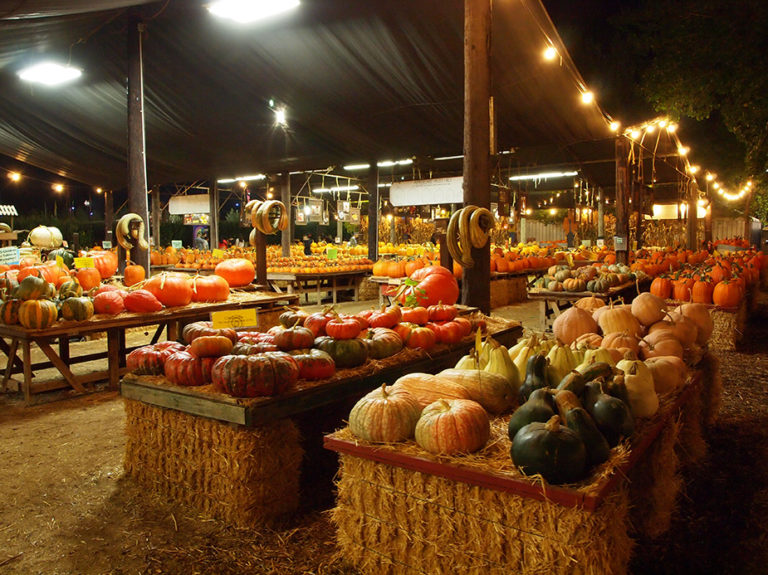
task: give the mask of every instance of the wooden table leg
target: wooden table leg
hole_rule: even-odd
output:
[[[337,301],[337,280],[336,276],[332,276],[331,281],[332,301],[333,305],[336,305]]]
[[[166,328],[167,334],[167,341],[179,341],[182,331],[180,328],[178,321],[169,321]]]
[[[69,335],[62,335],[58,337],[59,343],[59,355],[65,363],[69,364],[70,358]]]
[[[548,304],[547,300],[539,300],[539,310],[540,328],[542,332],[545,332],[547,328],[548,310]]]
[[[30,405],[31,394],[32,374],[31,364],[32,364],[31,356],[30,341],[26,339],[22,341],[23,371],[24,375],[22,385],[25,401],[25,405]]]
[[[13,369],[14,364],[14,360],[16,356],[18,348],[18,339],[13,338],[11,344],[10,349],[7,355],[8,355],[7,367],[6,367],[2,384],[2,389],[4,393],[7,389],[7,384],[11,377]]]
[[[81,393],[86,393],[86,390],[69,368],[67,364],[57,355],[55,351],[46,340],[38,339],[36,343],[69,384],[73,388]]]
[[[119,383],[119,378],[121,359],[120,346],[120,334],[122,330],[119,328],[113,328],[107,331],[108,359],[108,383],[110,389],[118,389]]]
[[[13,363],[20,372],[23,371],[24,364],[23,363],[16,353],[12,354],[10,352],[10,348],[4,338],[0,338],[0,351],[4,352],[8,358],[8,361]],[[18,341],[17,343],[17,350],[18,348]]]

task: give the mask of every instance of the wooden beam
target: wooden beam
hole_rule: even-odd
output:
[[[369,200],[368,209],[368,259],[375,262],[378,258],[378,237],[379,213],[378,165],[376,160],[371,160],[367,183],[368,196]]]
[[[114,209],[113,192],[110,190],[105,190],[104,193],[105,217],[104,232],[105,230],[105,240],[113,242],[114,230]]]
[[[256,242],[255,249],[256,247],[256,284],[263,286],[267,286],[268,284],[267,271],[266,236],[257,230],[255,234]]]
[[[463,174],[463,204],[490,208],[490,70],[491,0],[465,0],[464,39],[464,147]],[[472,248],[471,255],[475,262],[474,268],[465,268],[463,273],[461,302],[466,305],[478,307],[483,313],[490,314],[490,242],[483,248]]]
[[[605,204],[604,193],[602,188],[598,188],[598,238],[604,238],[605,230]]]
[[[687,200],[688,202],[686,234],[686,241],[688,249],[693,250],[697,250],[699,246],[698,239],[698,219],[697,215],[698,209],[698,196],[697,189],[693,182],[689,181],[688,184],[688,189]]]
[[[287,172],[280,176],[280,194],[281,202],[285,205],[289,220],[289,226],[281,234],[281,244],[283,257],[290,257],[290,249],[293,238],[292,233],[294,227],[290,224],[294,219],[291,198],[291,175]]]
[[[616,236],[624,240],[624,250],[616,250],[616,258],[618,263],[628,264],[629,234],[629,206],[628,201],[629,197],[628,166],[628,143],[625,137],[617,137],[615,145],[616,171]]]
[[[128,183],[129,211],[142,217],[145,223],[145,240],[148,241],[149,221],[149,212],[148,208],[144,110],[142,36],[145,29],[144,23],[139,20],[133,20],[128,27],[128,129]],[[138,246],[131,251],[131,259],[146,269],[149,278],[149,250],[141,250]]]
[[[215,176],[210,179],[209,192],[209,245],[212,250],[219,247],[219,191],[217,179]]]
[[[155,249],[161,249],[161,236],[160,232],[162,208],[160,197],[160,190],[159,185],[154,185],[150,194],[151,202],[151,214],[150,214],[152,225],[151,231]]]

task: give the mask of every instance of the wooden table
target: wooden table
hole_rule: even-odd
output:
[[[279,293],[283,293],[283,289],[274,282],[286,282],[285,293],[292,294],[304,294],[307,302],[309,293],[316,293],[320,304],[321,292],[330,292],[333,304],[337,304],[337,295],[339,291],[354,290],[354,300],[358,302],[359,294],[359,287],[362,280],[369,272],[368,270],[353,270],[340,272],[318,273],[268,273],[267,278],[272,288]]]
[[[622,298],[629,303],[638,293],[638,286],[644,291],[643,287],[647,287],[651,280],[644,280],[638,283],[629,282],[609,288],[608,292],[590,292],[586,291],[578,292],[554,291],[539,289],[531,289],[528,293],[528,299],[539,301],[540,317],[539,330],[544,331],[550,331],[554,320],[566,309],[581,298],[593,296],[605,300]]]
[[[163,330],[167,331],[167,340],[177,340],[184,324],[209,318],[210,312],[253,308],[264,311],[276,310],[284,305],[294,303],[299,298],[294,295],[278,295],[270,293],[247,293],[233,292],[227,302],[208,304],[192,304],[182,307],[165,309],[159,312],[150,314],[122,313],[114,316],[98,315],[87,321],[58,321],[48,329],[40,330],[27,329],[19,325],[0,324],[0,350],[4,352],[8,359],[2,382],[4,390],[14,373],[22,373],[23,377],[20,383],[27,405],[34,394],[55,389],[70,387],[83,394],[87,391],[85,386],[93,382],[107,380],[112,388],[118,388],[120,374],[125,373],[125,360],[127,352],[125,337],[126,329],[154,325],[158,326],[152,339],[153,343],[159,340]],[[70,338],[86,336],[98,332],[107,332],[107,350],[75,356],[70,355]],[[75,376],[69,365],[107,358],[107,369]],[[63,378],[42,382],[34,382],[34,370],[55,367]],[[32,363],[31,350],[33,343],[46,355],[49,361]],[[52,346],[53,341],[58,341],[58,353]]]

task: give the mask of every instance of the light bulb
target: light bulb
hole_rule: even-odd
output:
[[[582,103],[587,104],[591,104],[594,100],[594,96],[593,92],[590,91],[586,91],[581,93],[581,99]]]
[[[555,60],[558,54],[556,49],[552,46],[549,46],[544,50],[543,55],[544,59],[548,60],[549,61]]]

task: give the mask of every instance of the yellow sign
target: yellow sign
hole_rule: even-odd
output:
[[[234,329],[248,327],[256,327],[258,323],[256,308],[249,308],[247,309],[213,312],[211,314],[212,327],[215,329],[230,328]]]
[[[215,259],[223,259],[225,254],[223,250],[219,249],[214,249],[212,252],[212,257]]]
[[[74,260],[75,268],[79,269],[86,268],[94,268],[95,266],[93,258],[87,257],[75,257]]]
[[[58,267],[64,267],[65,265],[62,256],[58,255],[57,255],[55,260]]]

